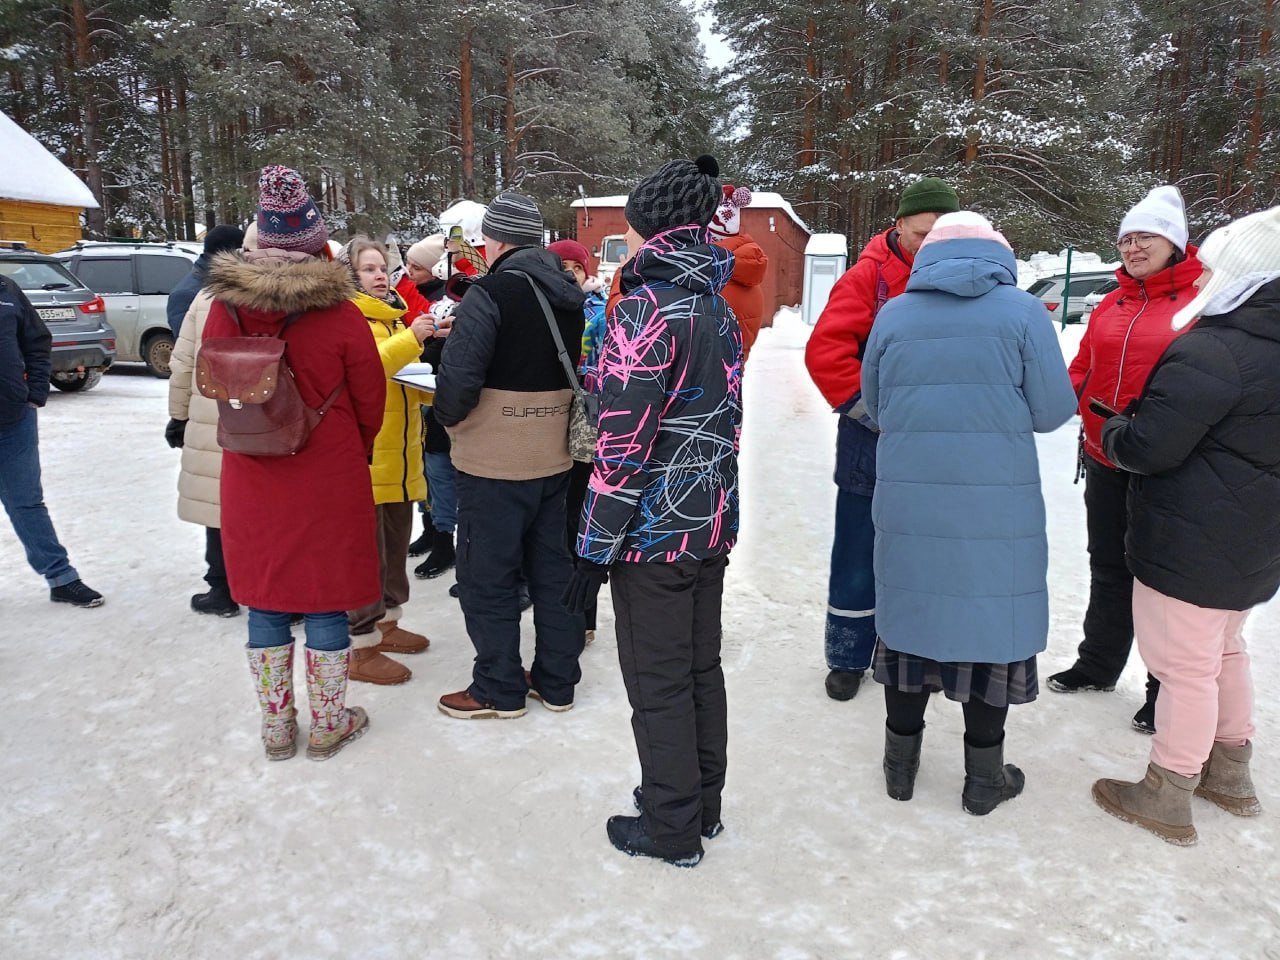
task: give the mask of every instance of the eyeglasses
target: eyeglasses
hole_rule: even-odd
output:
[[[1146,249],[1150,247],[1155,240],[1159,238],[1158,235],[1146,233],[1137,233],[1127,235],[1119,240],[1117,244],[1117,249],[1123,252],[1129,248]]]

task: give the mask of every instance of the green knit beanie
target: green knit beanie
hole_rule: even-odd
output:
[[[899,207],[896,214],[897,219],[921,213],[951,213],[960,211],[959,200],[954,189],[943,180],[935,177],[924,177],[907,187],[901,195]]]

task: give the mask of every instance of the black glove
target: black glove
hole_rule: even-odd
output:
[[[570,613],[580,614],[595,605],[600,587],[608,580],[609,566],[578,558],[572,576],[561,597],[562,606]]]
[[[187,421],[176,419],[170,419],[165,429],[165,438],[169,446],[176,449],[184,447],[184,437]]]

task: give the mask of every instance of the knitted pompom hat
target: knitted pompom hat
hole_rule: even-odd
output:
[[[736,187],[730,183],[722,186],[723,197],[708,227],[714,235],[721,237],[736,236],[741,228],[740,211],[750,205],[753,195],[748,187]]]
[[[703,228],[710,222],[722,198],[718,163],[713,156],[703,155],[694,160],[672,160],[638,184],[631,192],[624,211],[627,222],[645,239],[672,228],[693,224]]]
[[[260,197],[256,219],[259,248],[295,251],[316,255],[324,248],[328,239],[328,231],[323,217],[308,193],[303,179],[295,170],[279,165],[263,167],[259,180]]]

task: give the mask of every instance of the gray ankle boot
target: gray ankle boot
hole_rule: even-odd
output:
[[[1174,845],[1193,845],[1198,838],[1192,819],[1191,796],[1201,779],[1200,775],[1185,777],[1150,762],[1145,778],[1135,783],[1106,779],[1097,780],[1092,789],[1093,798],[1102,809],[1121,820],[1139,825]]]
[[[1025,782],[1024,774],[1017,766],[1003,763],[1003,743],[988,747],[974,747],[966,740],[964,744],[965,768],[965,778],[962,796],[962,804],[967,813],[980,816],[987,815],[1001,803],[1017,796],[1022,792]]]
[[[1195,790],[1195,794],[1209,800],[1228,812],[1241,817],[1255,816],[1261,814],[1261,806],[1251,779],[1249,767],[1252,753],[1252,742],[1234,747],[1215,741],[1210,756],[1203,768],[1199,786]]]
[[[895,733],[886,723],[883,768],[888,796],[896,800],[905,801],[912,799],[919,764],[923,735],[923,728],[914,735],[906,736]]]

